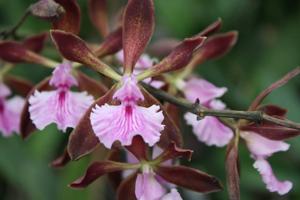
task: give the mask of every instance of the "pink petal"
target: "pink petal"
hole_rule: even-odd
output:
[[[282,141],[277,141],[268,139],[257,134],[253,132],[248,132],[242,131],[241,133],[241,137],[245,140],[250,151],[253,156],[256,157],[264,158],[270,156],[274,153],[281,151],[287,151],[289,148],[289,144],[286,143]]]
[[[74,76],[71,73],[71,69],[72,67],[71,62],[67,61],[64,62],[56,67],[52,74],[52,77],[50,81],[50,85],[57,87],[66,87],[68,88],[75,85],[78,85],[78,83]]]
[[[229,142],[233,136],[233,133],[231,129],[227,127],[222,123],[215,117],[205,117],[205,118],[201,120],[197,120],[197,116],[194,114],[190,113],[186,113],[184,117],[187,122],[187,123],[193,127],[193,131],[197,137],[199,141],[203,142],[209,146],[214,145],[218,147],[221,147],[229,143]]]
[[[0,82],[0,97],[3,97],[4,98],[10,95],[11,93],[10,89],[4,84],[5,83]]]
[[[136,163],[140,162],[139,161],[131,152],[126,150],[126,159],[127,163],[132,163],[130,164]],[[130,169],[128,170],[124,170],[122,171],[122,175],[124,179],[132,174],[137,170],[134,169]]]
[[[226,108],[226,106],[221,100],[217,100],[215,99],[213,100],[208,103],[208,107],[211,108],[215,109],[222,110]]]
[[[204,104],[216,98],[223,96],[224,94],[227,90],[227,88],[223,87],[219,88],[215,86],[207,81],[206,80],[194,77],[192,78],[191,78],[187,81],[182,90],[184,93],[187,99],[193,102],[198,98],[202,104]]]
[[[75,92],[60,90],[43,92],[36,91],[29,99],[30,107],[29,106],[30,117],[33,122],[38,129],[42,130],[48,125],[52,123],[56,123],[59,130],[67,131],[66,130],[68,126],[74,128],[77,124],[81,117],[93,102],[93,97],[89,95],[85,92]]]
[[[135,190],[135,194],[138,200],[160,200],[161,198],[166,192],[165,190],[162,186],[155,178],[153,173],[151,172],[147,173],[138,174],[136,181]]]
[[[165,126],[161,124],[164,118],[162,111],[159,111],[160,107],[156,105],[147,108],[134,105],[123,105],[114,106],[106,104],[102,106],[96,106],[93,110],[91,114],[91,123],[94,131],[96,135],[99,139],[107,148],[111,148],[111,145],[116,141],[120,141],[122,145],[131,145],[132,139],[135,135],[141,135],[146,143],[152,146],[159,141],[161,132]]]
[[[290,181],[279,181],[274,175],[271,167],[269,163],[264,159],[259,159],[257,160],[256,160],[253,166],[258,170],[262,177],[263,181],[266,185],[268,190],[271,192],[276,192],[281,195],[283,195],[289,192],[291,189],[293,185]]]
[[[144,70],[149,68],[153,65],[154,61],[154,59],[151,59],[149,55],[145,54],[142,54],[140,58],[138,60],[134,69],[134,71],[138,70],[139,71]],[[116,54],[116,58],[120,61],[119,62],[123,64],[124,62],[124,54],[122,49],[121,51],[120,51]]]
[[[13,132],[19,133],[20,116],[22,109],[24,105],[24,99],[18,96],[13,98],[9,100],[2,100],[1,104],[0,119],[0,130],[5,137],[11,136]]]
[[[182,200],[182,198],[178,192],[177,189],[173,188],[170,193],[167,194],[162,197],[161,200]]]

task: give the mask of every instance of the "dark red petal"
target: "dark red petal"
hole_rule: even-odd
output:
[[[258,110],[263,112],[267,114],[268,115],[278,117],[285,118],[285,117],[287,113],[287,109],[279,107],[280,106],[274,105],[268,104],[270,105],[266,105],[258,107]]]
[[[201,36],[208,36],[220,30],[220,29],[222,25],[222,21],[220,18],[208,26],[202,31],[197,35]]]
[[[99,57],[103,57],[107,55],[113,54],[121,50],[122,48],[122,28],[120,27],[113,32],[108,35],[101,44],[99,48],[95,51],[95,55]]]
[[[71,161],[70,157],[66,148],[63,153],[58,157],[50,163],[50,166],[53,168],[61,168],[63,167]]]
[[[6,84],[15,91],[19,94],[24,97],[26,97],[33,87],[33,85],[30,81],[23,79],[22,78],[10,75],[5,75],[4,80],[5,84]]]
[[[236,141],[233,139],[229,144],[227,147],[226,158],[226,163],[225,161],[227,180],[227,186],[230,200],[239,200],[240,198],[240,181],[239,168],[238,149],[238,144],[234,142]]]
[[[157,174],[168,182],[172,183],[179,186],[192,190],[203,193],[221,191],[222,187],[221,183],[216,178],[205,173],[201,171],[191,168],[183,166],[160,166],[156,168],[155,169],[155,173]]]
[[[115,89],[115,87],[112,88],[112,89],[108,91],[105,95],[96,100],[89,108],[81,119],[76,127],[71,134],[69,138],[68,147],[68,151],[70,156],[72,160],[76,160],[90,153],[99,145],[99,141],[95,134],[94,134],[90,121],[90,115],[92,110],[95,106],[96,104],[100,106],[106,103],[108,103],[112,101],[112,97],[114,93]]]
[[[151,55],[162,58],[163,57],[164,57],[171,53],[174,48],[180,44],[180,41],[176,39],[170,38],[166,39],[162,39],[157,41],[150,45],[149,51],[150,55]]]
[[[117,189],[121,183],[122,181],[122,172],[120,171],[116,171],[118,172],[114,172],[107,174],[109,181],[112,183],[113,187],[113,188]],[[121,159],[121,153],[120,149],[111,149],[109,153],[107,159],[112,161],[119,162]]]
[[[179,107],[173,104],[169,103],[165,103],[164,107],[166,111],[171,118],[174,122],[179,129],[180,127],[180,121],[182,113],[180,111]]]
[[[56,20],[53,23],[53,28],[56,29],[63,30],[67,32],[70,32],[75,34],[79,34],[80,29],[81,15],[80,8],[76,0],[54,0],[63,7],[65,12]]]
[[[137,173],[134,173],[128,177],[122,182],[117,191],[117,200],[136,200],[135,191],[135,184],[137,176]]]
[[[272,140],[283,140],[298,136],[300,135],[300,131],[295,129],[287,128],[285,127],[272,124],[265,124],[267,123],[260,124],[256,124],[254,123],[249,125],[241,127],[241,130],[247,131],[251,131],[256,133],[262,136]]]
[[[140,76],[144,77],[143,78],[151,76],[155,76],[165,72],[174,71],[186,66],[189,63],[195,49],[196,49],[203,43],[206,38],[204,37],[199,36],[195,37],[186,39],[182,42],[165,58],[159,63],[158,64],[142,73],[141,74]],[[145,74],[145,77],[142,75]]]
[[[97,179],[104,175],[108,173],[116,172],[117,171],[121,171],[126,169],[126,163],[122,163],[106,160],[108,161],[96,162],[90,165],[86,171],[85,175],[76,180],[70,184],[71,187],[76,188],[83,188],[87,186]]]
[[[107,1],[105,0],[89,0],[88,2],[89,14],[91,21],[96,28],[103,37],[106,37],[109,32],[108,20],[107,13]]]
[[[234,46],[236,42],[238,37],[238,33],[236,31],[232,31],[230,32],[216,35],[209,38],[199,49],[195,54],[192,61],[194,66],[198,65],[202,63],[207,60],[214,59],[220,57],[226,53]]]
[[[48,77],[46,78],[31,89],[31,90],[27,95],[24,106],[21,113],[20,128],[20,133],[23,139],[27,138],[30,134],[34,132],[36,129],[30,118],[29,107],[29,99],[30,97],[36,90],[41,91],[51,89],[49,82],[51,77]]]
[[[255,110],[261,103],[264,99],[266,97],[274,90],[284,85],[289,82],[292,78],[296,77],[300,72],[300,67],[298,67],[288,73],[283,77],[279,80],[272,84],[267,88],[260,93],[255,99],[252,103],[250,107],[249,106],[249,110]]]
[[[24,46],[28,49],[32,51],[37,53],[41,52],[41,51],[43,48],[46,40],[48,36],[48,33],[40,33],[42,34],[35,35],[27,38],[22,42],[23,46]]]
[[[51,30],[51,36],[53,41],[54,41],[57,48],[60,52],[66,59],[84,64],[110,77],[114,76],[119,78],[120,76],[104,63],[100,61],[88,47],[86,43],[81,39],[77,36],[71,33],[68,33],[64,31],[56,30]]]
[[[130,146],[126,146],[126,149],[132,153],[138,160],[148,160],[147,152],[148,148],[148,147],[141,136],[138,135],[133,138],[132,143]]]
[[[44,19],[52,20],[57,19],[64,13],[64,9],[61,5],[57,3],[53,0],[39,0],[39,1],[31,5],[29,8],[30,13],[34,16],[37,17]]]
[[[10,41],[4,41],[0,42],[0,58],[4,60],[4,61],[16,63],[22,62],[26,62],[39,64],[48,66],[51,65],[56,65],[56,64],[46,58],[39,55],[29,50],[24,46],[23,45],[16,42]]]
[[[166,149],[173,140],[178,147],[182,146],[182,137],[180,133],[178,128],[174,122],[169,116],[167,112],[165,111],[163,107],[157,99],[156,99],[149,93],[144,89],[142,87],[142,90],[145,100],[140,104],[145,107],[149,107],[153,105],[159,105],[163,111],[164,116],[164,120],[163,123],[165,126],[163,131],[162,131],[160,140],[158,144],[158,145],[164,149],[165,147]]]
[[[190,162],[193,151],[189,149],[184,149],[178,148],[174,142],[170,144],[168,148],[165,149],[163,153],[156,158],[155,159],[159,160],[161,162],[178,158],[183,157],[187,158]]]
[[[153,33],[154,27],[154,8],[152,0],[129,0],[126,8],[124,13],[123,24],[123,38],[124,60],[124,66],[126,72],[132,72],[134,66],[147,45]]]
[[[78,86],[80,91],[86,91],[87,93],[92,95],[96,98],[98,98],[104,95],[108,90],[108,88],[101,82],[91,78],[82,72],[78,71],[77,72],[76,77],[78,82]]]

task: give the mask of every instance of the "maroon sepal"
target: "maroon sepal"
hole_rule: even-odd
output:
[[[221,183],[216,178],[205,173],[201,171],[191,168],[183,166],[159,166],[154,169],[155,173],[161,177],[168,182],[172,183],[179,186],[195,191],[203,193],[214,192],[219,191],[223,188],[222,187]]]
[[[164,107],[166,111],[174,122],[179,129],[180,127],[180,123],[182,114],[178,106],[175,105],[170,103],[166,103],[165,102]]]
[[[126,163],[122,163],[106,160],[108,161],[96,162],[95,162],[89,166],[85,173],[85,175],[74,181],[70,184],[70,187],[77,188],[82,188],[86,187],[97,179],[106,174],[118,171],[122,171],[122,170],[126,169]]]
[[[141,136],[137,135],[136,137],[135,135],[132,141],[132,144],[130,146],[126,146],[126,149],[132,153],[138,160],[148,160],[148,154],[147,156],[148,150],[147,152],[148,148],[146,144]]]
[[[172,52],[173,49],[180,44],[180,41],[176,39],[170,38],[166,39],[162,39],[157,41],[152,44],[150,44],[149,50],[149,54],[153,56],[161,58],[165,57]]]
[[[208,36],[214,33],[219,31],[222,25],[222,21],[220,17],[219,19],[218,19],[214,22],[208,26],[202,31],[197,35],[201,36]]]
[[[190,61],[194,52],[194,50],[198,48],[203,43],[206,38],[201,36],[195,36],[197,37],[188,38],[186,39],[182,42],[165,58],[159,63],[150,69],[152,76],[155,76],[165,72],[174,71],[186,66]]]
[[[240,198],[240,179],[239,168],[238,149],[238,144],[235,143],[235,139],[234,139],[228,144],[226,152],[226,158],[225,162],[227,181],[227,187],[229,195],[229,199],[232,200],[239,200]]]
[[[267,115],[283,118],[285,118],[287,113],[287,109],[283,108],[280,107],[276,105],[269,104],[267,105],[260,106],[256,109],[263,112],[267,114]]]
[[[154,27],[154,6],[152,0],[129,0],[126,7],[124,14],[123,23],[123,39],[124,61],[124,68],[126,72],[132,72],[134,67],[134,66],[147,45],[153,33]]]
[[[5,75],[4,79],[4,83],[6,84],[15,91],[19,94],[24,97],[26,97],[33,87],[33,85],[30,81],[23,79],[22,78],[10,75]]]
[[[99,57],[103,57],[107,55],[114,54],[122,49],[122,28],[120,27],[118,28],[107,36],[101,44],[99,48],[95,50],[95,55]]]
[[[137,176],[137,173],[135,173],[131,175],[124,180],[122,182],[119,187],[117,191],[117,200],[136,200],[135,191],[135,184]]]
[[[192,155],[193,151],[189,149],[184,149],[178,148],[174,142],[172,142],[169,146],[169,147],[165,149],[163,153],[156,158],[153,159],[155,160],[159,160],[160,163],[168,160],[172,160],[178,158],[184,157],[188,159],[190,162]]]
[[[159,141],[158,145],[164,149],[167,148],[172,141],[178,146],[182,146],[182,136],[180,133],[178,128],[174,122],[169,116],[167,112],[165,111],[163,107],[157,99],[156,99],[149,93],[144,89],[142,87],[142,91],[145,99],[141,104],[142,106],[147,107],[151,106],[152,105],[158,105],[160,106],[162,110],[164,115],[164,119],[163,124],[165,125],[164,129],[161,133],[160,141]]]
[[[106,94],[95,101],[89,108],[80,120],[78,124],[70,135],[68,145],[68,151],[70,156],[72,160],[76,160],[90,153],[99,145],[99,141],[95,134],[94,134],[90,121],[90,115],[95,105],[99,105],[100,106],[106,103],[110,103],[112,101],[112,97],[115,91],[115,87],[111,88]]]
[[[53,168],[61,168],[67,165],[71,160],[69,155],[67,149],[65,149],[62,154],[50,163],[50,166]]]
[[[105,0],[89,0],[88,2],[89,16],[93,25],[95,26],[98,31],[102,36],[102,37],[106,37],[108,35],[109,31],[108,21],[107,12],[107,1]]]
[[[107,174],[108,178],[111,183],[113,187],[113,188],[117,189],[121,183],[122,181],[122,172],[120,171],[116,171],[118,172],[114,172]],[[109,160],[117,162],[121,161],[121,153],[120,149],[116,148],[111,150],[110,150],[107,157],[107,160]]]
[[[23,46],[24,46],[28,49],[32,51],[37,53],[41,52],[48,37],[48,33],[40,33],[42,34],[35,35],[27,38],[22,42]]]
[[[75,34],[79,34],[80,29],[81,15],[80,8],[76,0],[54,0],[63,7],[65,12],[57,19],[53,21],[53,28],[56,29],[63,30],[67,32],[70,32]]]
[[[39,1],[33,4],[29,7],[29,12],[30,10],[31,15],[44,19],[51,20],[57,19],[65,12],[63,7],[59,4],[57,3],[53,0],[39,0]]]
[[[93,95],[96,98],[98,98],[104,95],[108,90],[108,88],[101,82],[91,78],[82,72],[78,71],[77,70],[76,78],[78,82],[78,86],[80,91],[85,91],[89,94]]]
[[[25,139],[32,133],[36,130],[36,128],[32,122],[31,118],[30,120],[29,105],[29,99],[31,96],[36,90],[41,91],[47,90],[51,89],[51,85],[50,87],[49,83],[51,77],[47,77],[31,89],[31,90],[27,95],[24,106],[22,110],[20,124],[20,135],[21,135],[23,139]]]
[[[300,67],[298,67],[293,70],[289,72],[283,77],[279,80],[272,84],[267,88],[260,93],[255,99],[252,103],[250,107],[249,106],[249,110],[256,110],[257,108],[266,97],[274,90],[284,85],[289,82],[289,81],[300,73]]]

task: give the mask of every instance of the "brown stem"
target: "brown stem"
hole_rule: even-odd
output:
[[[243,119],[256,122],[259,123],[263,121],[266,121],[271,123],[289,128],[300,130],[300,124],[289,120],[285,120],[276,118],[268,115],[260,111],[248,111],[226,110],[221,110],[209,109],[203,106],[198,102],[194,103],[190,103],[190,102],[182,98],[178,98],[168,94],[168,93],[145,84],[142,85],[152,94],[157,98],[162,100],[167,101],[184,109],[190,112],[195,114],[200,118],[202,118],[206,116],[211,116],[228,118],[239,119]]]

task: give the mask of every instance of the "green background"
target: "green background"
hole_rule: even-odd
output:
[[[223,31],[237,30],[239,34],[239,39],[237,44],[230,53],[223,58],[206,63],[197,68],[197,73],[218,86],[226,86],[229,90],[223,99],[230,108],[245,110],[250,103],[261,90],[293,68],[299,65],[300,61],[300,1],[294,0],[187,0],[155,0],[156,12],[156,29],[152,42],[160,38],[169,37],[182,39],[198,32],[219,17],[223,19]],[[10,200],[25,199],[35,200],[72,199],[113,199],[113,193],[108,186],[103,185],[104,178],[86,189],[82,190],[75,190],[68,188],[67,184],[82,174],[89,162],[90,158],[85,158],[77,162],[72,163],[63,169],[55,170],[48,167],[48,163],[60,153],[68,136],[57,131],[55,126],[50,126],[43,131],[37,132],[24,142],[18,135],[8,138],[0,137],[0,199]],[[241,175],[241,195],[243,200],[276,199],[300,199],[300,137],[288,141],[291,145],[289,152],[275,154],[270,160],[276,175],[281,179],[291,180],[294,184],[292,191],[287,195],[281,197],[276,194],[269,193],[262,182],[258,173],[252,166],[253,162],[242,141],[240,147]],[[201,143],[191,142],[196,139],[191,133],[190,127],[185,126],[183,132],[187,139],[188,146],[196,150],[191,165],[219,177],[225,185],[224,157],[226,152],[224,148],[207,147]],[[300,122],[299,106],[300,98],[300,81],[298,77],[287,85],[271,94],[266,101],[288,108],[289,112],[288,117],[292,120]],[[0,30],[13,25],[22,15],[27,6],[34,1],[26,0],[12,0],[8,1],[0,0]],[[33,82],[37,82],[52,72],[35,65],[22,64],[15,67],[11,73],[24,76]],[[82,9],[83,18],[80,36],[89,41],[100,42],[101,38],[91,24],[88,18],[86,0],[78,0]],[[44,21],[30,17],[18,32],[22,35],[30,35],[49,29],[49,24]],[[225,189],[223,192],[207,195],[201,195],[187,191],[181,191],[186,199],[227,199],[227,193]],[[46,49],[44,53],[55,59],[59,59],[58,55],[49,44],[50,48]],[[126,3],[125,1],[110,0],[112,10]]]

